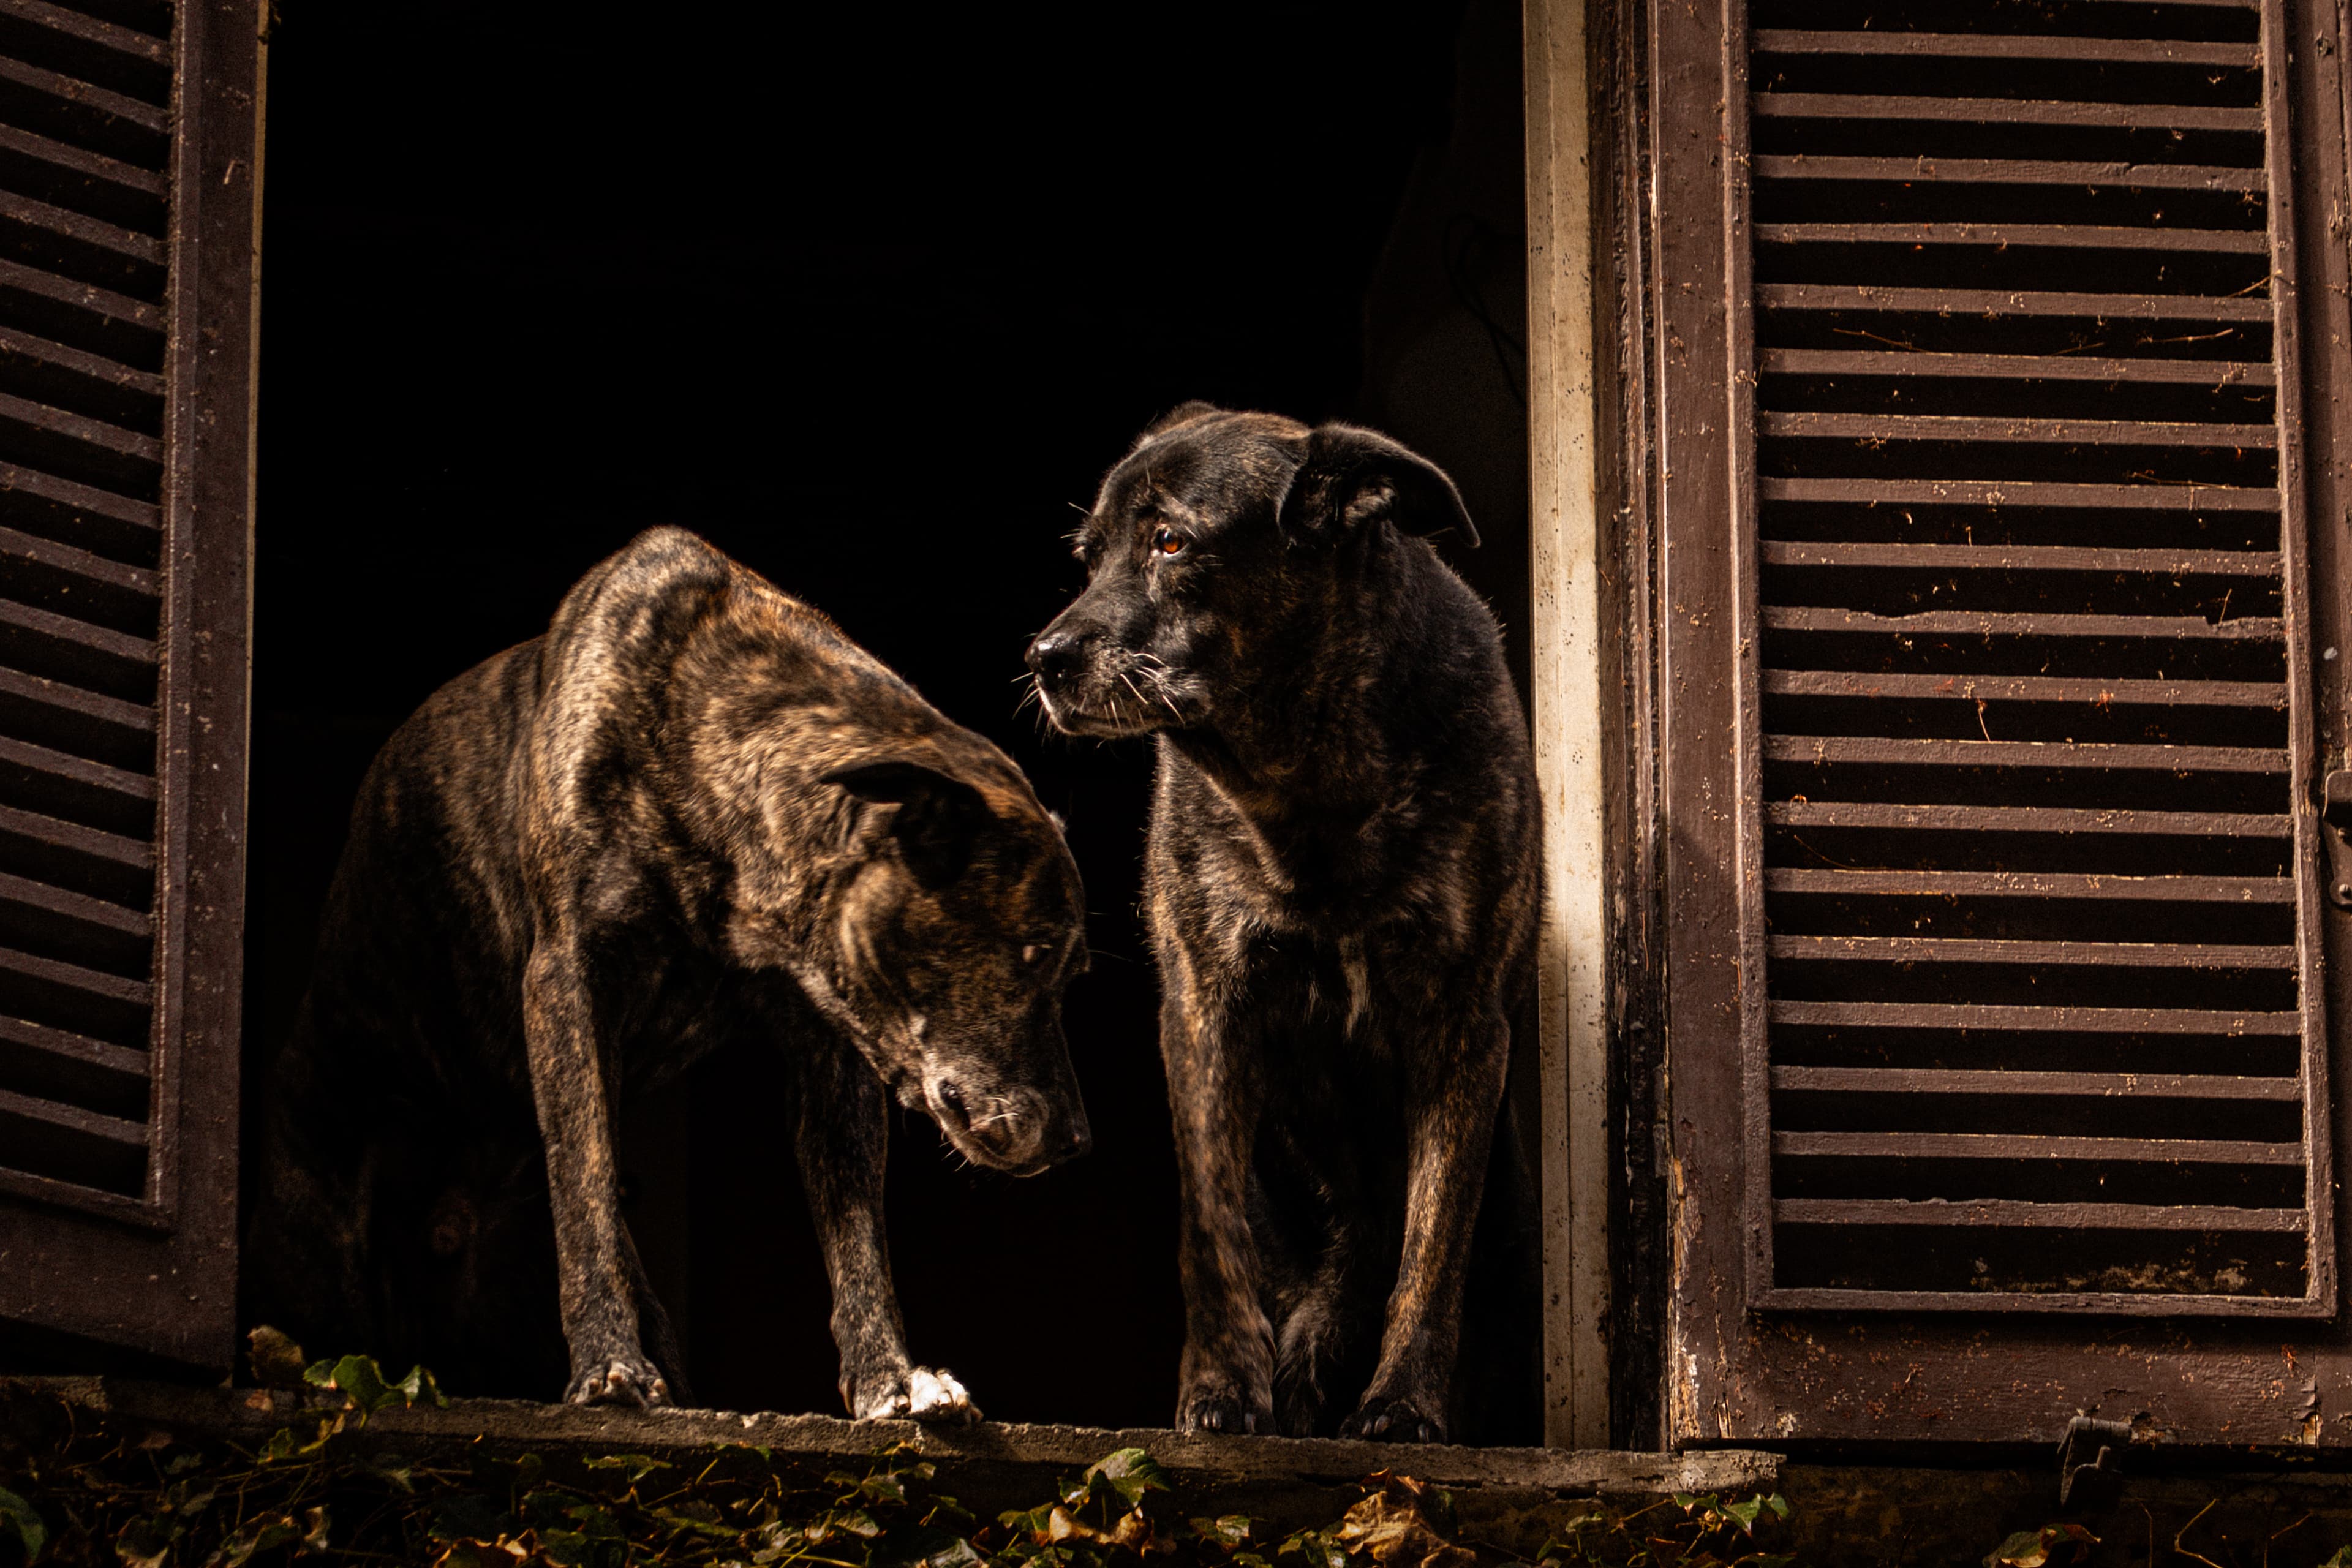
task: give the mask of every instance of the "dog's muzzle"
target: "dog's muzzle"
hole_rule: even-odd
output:
[[[925,1083],[928,1109],[955,1148],[977,1163],[1021,1175],[1033,1174],[1091,1150],[1091,1131],[1082,1107],[1057,1108],[1049,1097],[1024,1088],[990,1095],[969,1089],[951,1076],[941,1075]]]
[[[1026,658],[1049,720],[1066,733],[1108,738],[1132,736],[1163,727],[1179,711],[1158,678],[1122,658],[1116,662],[1126,668],[1108,670],[1101,634],[1086,627],[1066,627],[1057,622],[1031,643]]]

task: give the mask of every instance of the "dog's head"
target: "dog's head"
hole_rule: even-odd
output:
[[[1009,763],[975,739],[969,750],[989,753],[978,761],[919,745],[856,758],[830,768],[818,785],[837,789],[849,853],[839,865],[822,917],[829,925],[815,945],[834,956],[827,976],[803,975],[819,1003],[842,1021],[903,1104],[929,1112],[958,1152],[981,1164],[1027,1175],[1087,1152],[1092,1140],[1059,1016],[1065,988],[1087,964],[1082,885],[1060,830]]]
[[[1350,574],[1407,534],[1455,530],[1473,546],[1477,537],[1454,484],[1437,467],[1381,434],[1338,423],[1311,428],[1284,417],[1186,404],[1150,428],[1106,479],[1076,543],[1089,577],[1083,594],[1032,642],[1026,658],[1049,718],[1068,733],[1111,737],[1217,725],[1220,704],[1253,689],[1268,670],[1293,668],[1309,653]]]

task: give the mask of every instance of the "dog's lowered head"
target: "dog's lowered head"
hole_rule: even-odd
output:
[[[759,872],[739,877],[726,940],[739,960],[754,968],[787,968],[814,1003],[845,1030],[902,1104],[929,1113],[960,1155],[983,1165],[1026,1176],[1087,1152],[1092,1139],[1059,1016],[1064,990],[1087,965],[1082,884],[1062,834],[1008,760],[977,737],[940,734],[866,747],[828,761],[814,782],[820,798],[835,790],[813,876],[779,898],[764,894]],[[801,822],[775,825],[779,834],[807,829]]]
[[[1229,411],[1193,402],[1152,425],[1108,476],[1074,542],[1089,575],[1086,589],[1030,646],[1026,658],[1048,717],[1066,733],[1106,737],[1218,727],[1221,695],[1249,690],[1312,664],[1312,650],[1342,603],[1351,561],[1400,544],[1398,534],[1456,531],[1473,546],[1478,540],[1454,485],[1439,468],[1383,435],[1339,423],[1311,427],[1278,416]]]

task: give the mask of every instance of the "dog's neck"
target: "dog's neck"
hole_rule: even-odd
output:
[[[1266,674],[1222,709],[1213,722],[1166,734],[1178,753],[1208,776],[1234,808],[1262,824],[1323,822],[1349,831],[1411,791],[1418,772],[1416,746],[1399,738],[1395,681],[1423,664],[1430,627],[1403,609],[1409,595],[1392,589],[1382,594],[1340,594],[1292,617],[1297,631],[1263,651],[1258,664]]]

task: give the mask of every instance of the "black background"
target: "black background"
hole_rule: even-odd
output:
[[[954,718],[1004,745],[1065,818],[1088,887],[1095,967],[1069,994],[1066,1026],[1098,1142],[1089,1159],[1024,1183],[953,1167],[928,1121],[899,1119],[889,1193],[894,1256],[916,1358],[956,1369],[993,1416],[1127,1426],[1167,1422],[1180,1339],[1172,1172],[1153,1021],[1156,994],[1134,910],[1150,752],[1045,738],[1015,707],[1024,643],[1080,584],[1063,542],[1099,476],[1149,418],[1186,397],[1378,424],[1437,458],[1461,481],[1487,547],[1450,552],[1517,636],[1526,616],[1517,16],[1510,4],[1116,6],[1063,16],[1012,9],[519,7],[434,0],[289,0],[272,38],[266,200],[247,1062],[257,1071],[290,1022],[352,792],[373,750],[432,689],[490,653],[537,634],[572,580],[645,526],[682,523],[824,610]],[[631,1219],[681,1323],[701,1401],[729,1408],[837,1409],[824,1275],[780,1129],[771,1042],[742,1042],[628,1121]]]

